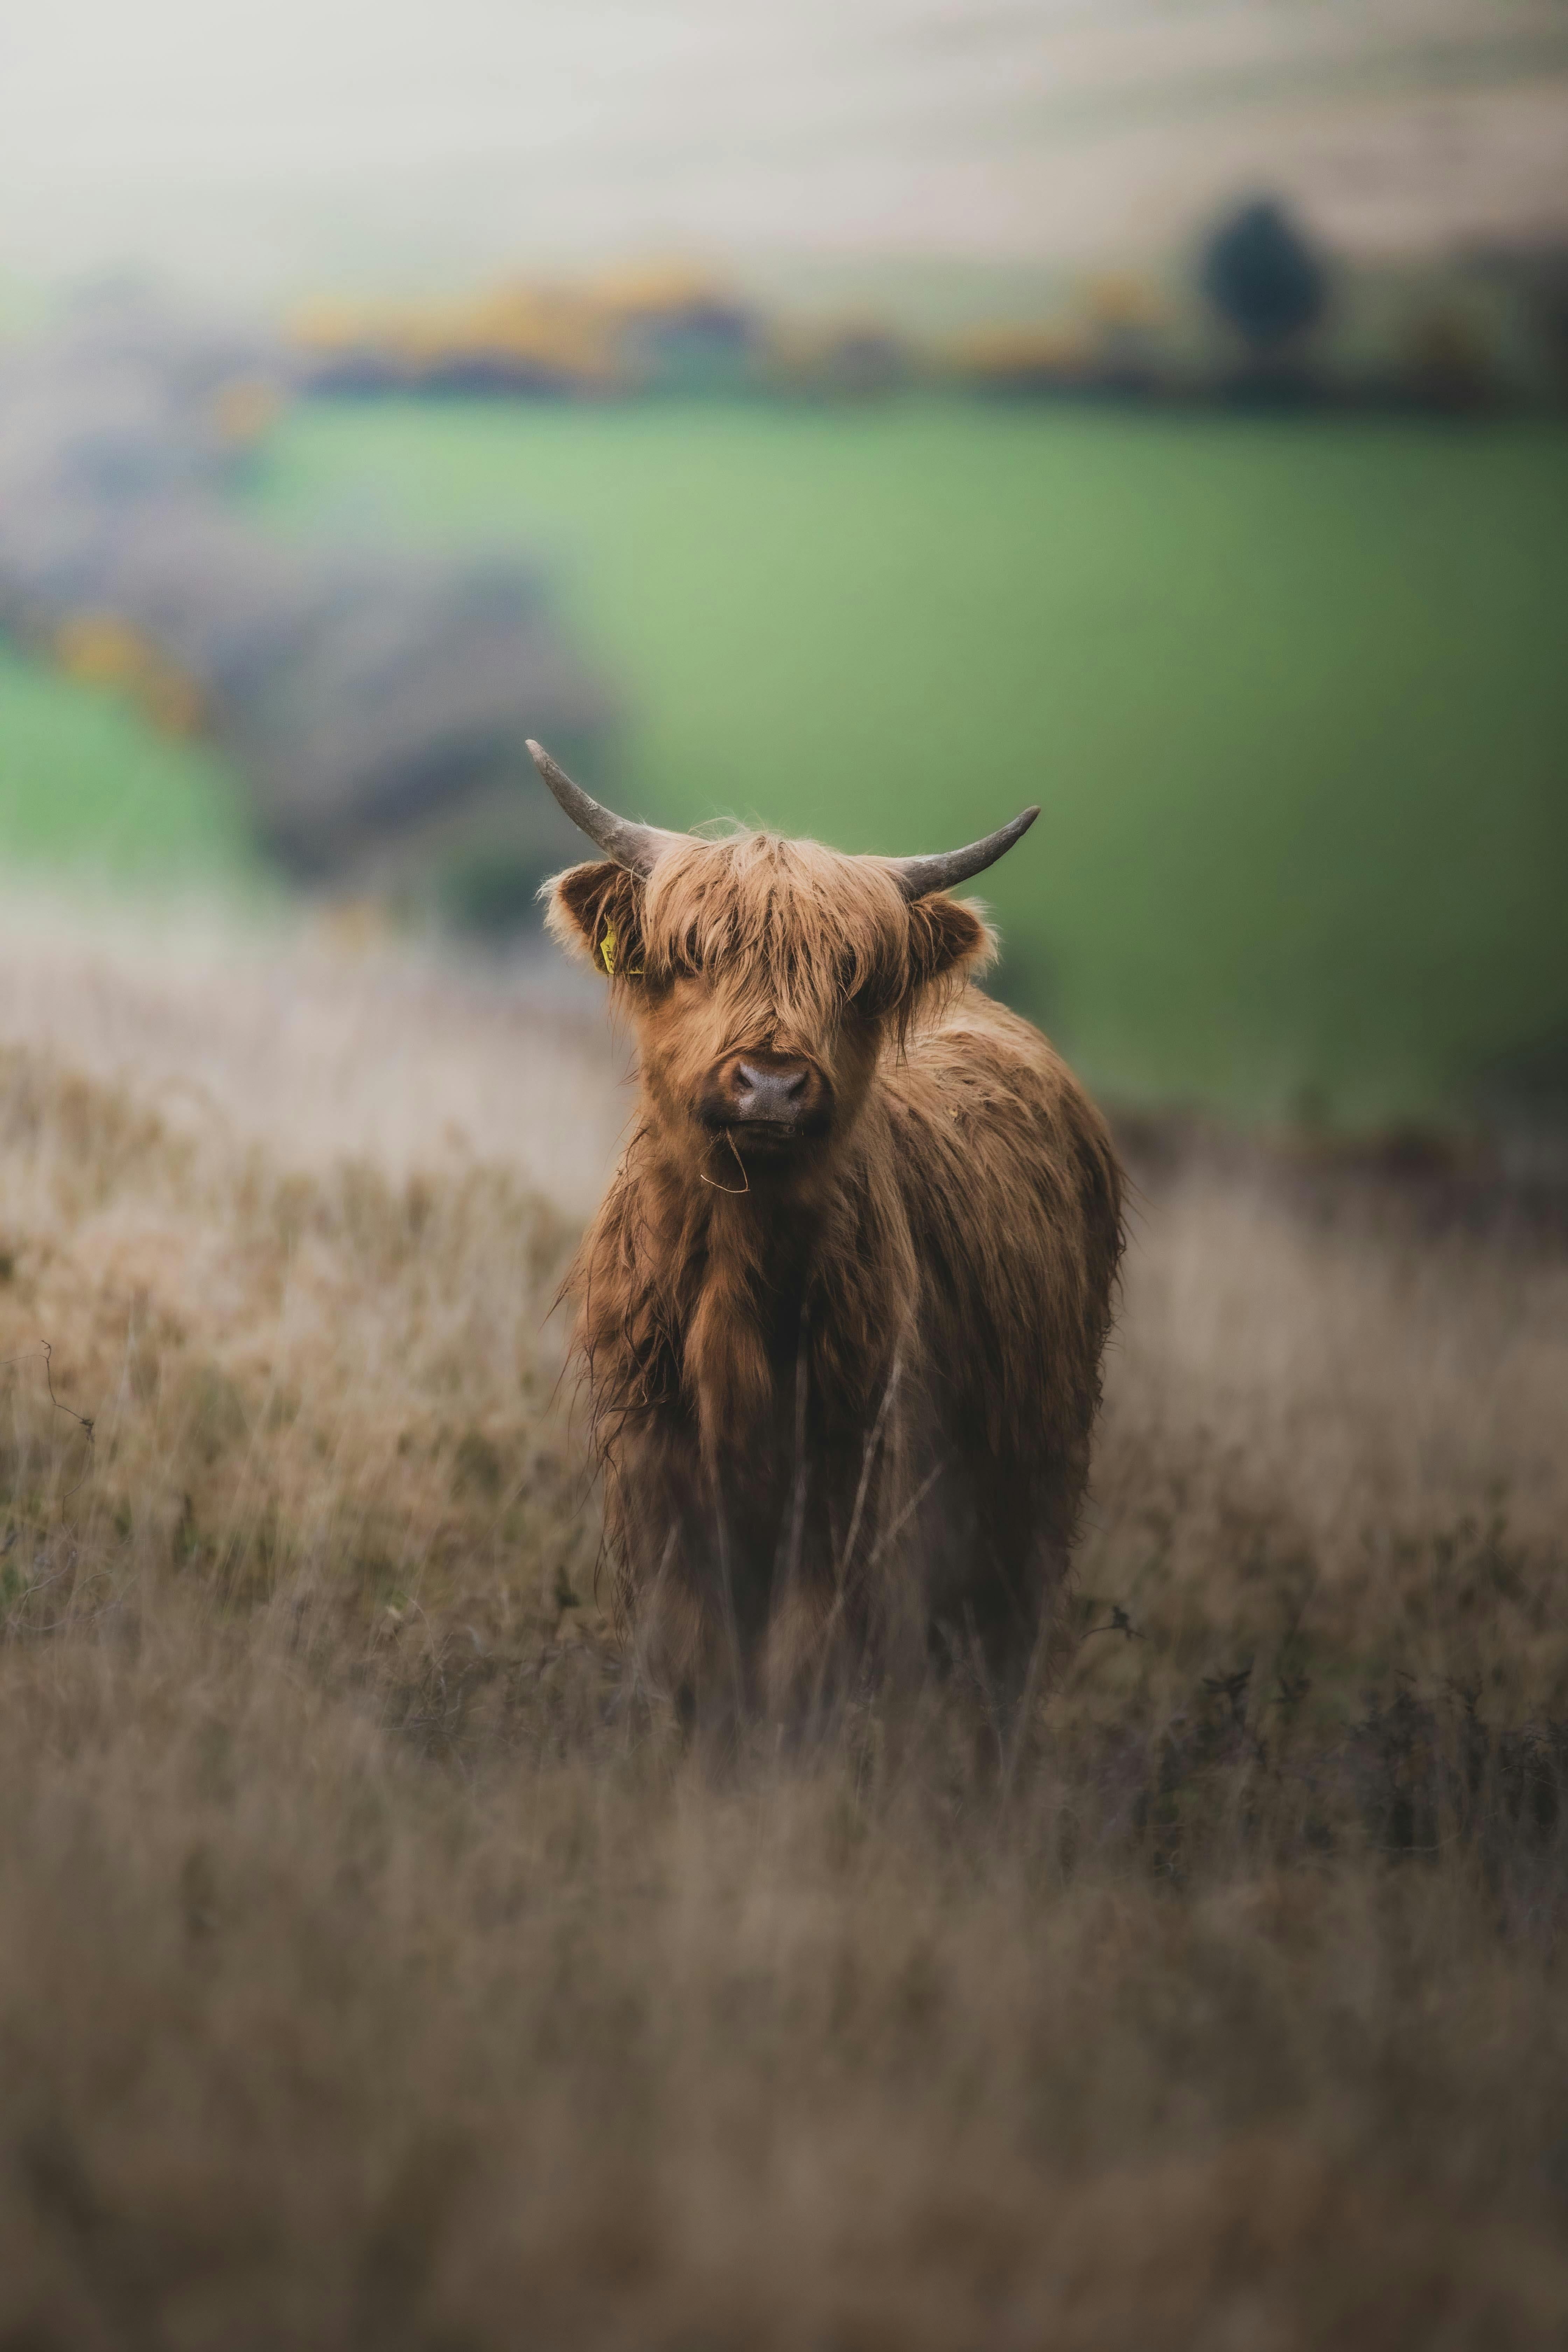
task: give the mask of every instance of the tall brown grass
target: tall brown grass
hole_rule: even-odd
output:
[[[58,921],[7,926],[0,983],[0,2347],[1382,2347],[1560,2344],[1568,2331],[1568,1264],[1552,1221],[1441,1173],[1417,1183],[1191,1139],[1133,1138],[1143,1190],[1080,1569],[1077,1643],[1010,1779],[989,1769],[940,1695],[893,1717],[868,1705],[807,1756],[758,1745],[717,1775],[628,1685],[595,1598],[595,1530],[546,1310],[624,1107],[584,1009],[527,981],[466,978],[384,947],[89,935]]]

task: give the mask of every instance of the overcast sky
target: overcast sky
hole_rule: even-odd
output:
[[[1293,194],[1323,230],[1362,249],[1409,250],[1458,237],[1568,225],[1568,11],[1560,0],[0,0],[0,268],[34,278],[131,263],[267,295],[364,280],[413,283],[550,259],[694,250],[717,257],[886,255],[1066,263],[1158,250],[1227,194],[1267,184]]]

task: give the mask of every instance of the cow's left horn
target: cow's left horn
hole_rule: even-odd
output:
[[[538,742],[529,738],[526,746],[542,778],[564,813],[611,860],[646,877],[666,849],[683,836],[622,818],[595,801],[564,772]]]
[[[1031,806],[994,833],[964,847],[948,853],[888,860],[907,899],[913,901],[937,890],[951,888],[991,866],[1020,839],[1040,814],[1038,806]]]

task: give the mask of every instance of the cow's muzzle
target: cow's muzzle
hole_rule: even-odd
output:
[[[713,1067],[699,1113],[704,1125],[765,1150],[779,1149],[826,1132],[831,1119],[832,1092],[821,1071],[806,1058],[756,1048],[730,1055]]]

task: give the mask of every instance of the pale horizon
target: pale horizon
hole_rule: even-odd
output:
[[[529,0],[280,0],[266,14],[186,0],[62,0],[0,34],[0,271],[40,284],[130,268],[249,299],[348,285],[414,287],[516,267],[573,266],[617,256],[689,252],[730,265],[1040,269],[1156,257],[1237,196],[1267,186],[1344,252],[1415,258],[1478,241],[1568,234],[1568,21],[1548,0],[1383,0],[1353,10],[1307,0],[1205,0],[1158,8],[1138,0],[799,0],[786,11],[744,0],[584,0],[569,11]]]

